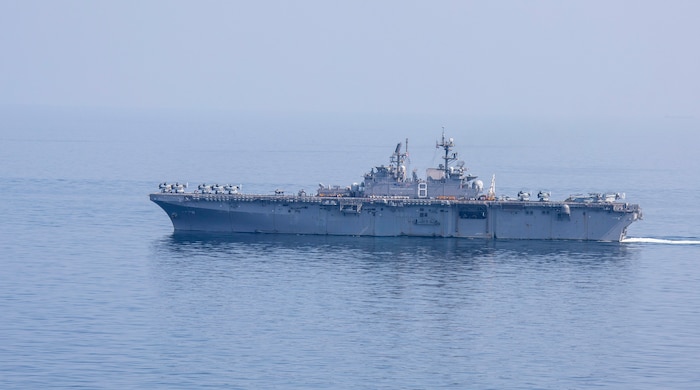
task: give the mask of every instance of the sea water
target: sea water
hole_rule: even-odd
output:
[[[697,388],[700,378],[700,182],[695,125],[683,117],[655,120],[554,120],[368,116],[145,112],[20,108],[4,109],[0,137],[0,177],[4,194],[0,203],[0,388],[286,389],[505,388]],[[444,126],[469,170],[490,186],[493,173],[498,195],[514,195],[520,190],[550,190],[554,200],[584,192],[626,192],[626,201],[641,204],[645,218],[629,227],[629,238],[621,243],[258,235],[203,236],[174,234],[166,214],[147,199],[161,181],[241,184],[245,192],[272,193],[276,190],[314,192],[319,183],[345,185],[357,182],[373,166],[386,164],[397,143],[409,141],[410,169],[419,173],[441,161],[434,145]]]

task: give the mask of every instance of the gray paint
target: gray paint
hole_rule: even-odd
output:
[[[425,180],[414,174],[409,178],[403,164],[407,154],[398,144],[388,166],[378,166],[366,175],[362,183],[346,187],[320,187],[315,195],[286,195],[280,192],[273,195],[248,195],[239,193],[236,186],[200,186],[194,193],[185,193],[183,185],[161,185],[161,193],[150,194],[150,199],[161,207],[170,218],[176,231],[230,233],[265,233],[373,236],[419,236],[497,239],[554,239],[620,241],[625,237],[627,227],[642,216],[640,206],[617,201],[619,197],[594,194],[587,196],[573,196],[564,201],[550,201],[545,197],[534,200],[497,199],[492,187],[484,193],[482,183],[474,176],[466,174],[452,149],[455,142],[442,136],[442,140],[435,146],[444,150],[443,164],[430,170]]]

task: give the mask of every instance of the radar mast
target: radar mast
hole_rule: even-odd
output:
[[[445,136],[444,128],[443,126],[442,137],[440,144],[436,142],[436,148],[442,148],[445,154],[442,158],[445,162],[443,167],[445,175],[445,179],[449,177],[449,163],[457,159],[457,153],[451,151],[454,146],[454,142],[452,138],[448,138],[450,139],[446,141]]]
[[[405,166],[403,170],[402,167],[408,155],[408,138],[406,138],[404,152],[401,152],[402,143],[398,143],[396,147],[395,151],[390,158],[390,163],[391,169],[394,173],[394,178],[403,181],[405,178]]]

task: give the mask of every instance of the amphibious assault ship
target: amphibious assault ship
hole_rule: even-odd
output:
[[[444,152],[438,167],[427,169],[425,178],[419,178],[415,171],[409,176],[406,169],[407,149],[398,144],[387,165],[373,167],[361,183],[348,186],[320,186],[314,195],[301,190],[295,195],[289,195],[280,190],[270,195],[241,193],[241,185],[199,185],[195,191],[187,192],[187,184],[160,184],[160,192],[150,194],[150,199],[161,207],[168,215],[176,232],[237,233],[272,233],[318,235],[460,237],[461,238],[620,241],[625,238],[627,227],[642,216],[640,205],[623,202],[624,196],[620,194],[590,193],[586,195],[573,195],[562,201],[552,201],[548,192],[540,191],[535,198],[522,191],[514,198],[496,196],[494,175],[487,191],[480,179],[468,173],[454,151],[454,140],[443,135],[436,147]]]

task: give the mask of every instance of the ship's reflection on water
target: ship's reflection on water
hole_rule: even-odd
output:
[[[612,324],[625,320],[615,314],[634,303],[627,299],[634,296],[636,247],[615,243],[535,241],[489,241],[441,238],[316,236],[243,234],[224,236],[172,234],[153,242],[150,261],[151,277],[160,306],[155,308],[166,332],[177,334],[186,330],[202,343],[197,348],[223,351],[222,356],[239,356],[238,372],[255,372],[258,362],[273,362],[274,368],[302,377],[325,376],[328,365],[347,368],[352,375],[392,378],[401,387],[408,387],[424,376],[443,375],[460,384],[475,383],[474,374],[466,369],[477,361],[488,367],[501,367],[510,373],[531,363],[533,356],[554,356],[546,366],[556,365],[571,378],[579,378],[597,365],[569,363],[572,351],[583,350],[595,363],[605,348],[620,351],[628,342]],[[164,345],[183,343],[167,339]],[[332,371],[330,384],[338,372]],[[539,370],[538,378],[547,370]]]
[[[170,254],[173,258],[192,259],[200,257],[264,258],[285,257],[304,259],[326,259],[333,262],[358,260],[383,262],[390,261],[406,261],[438,264],[451,261],[476,262],[508,262],[516,260],[528,262],[554,262],[595,266],[605,263],[622,261],[629,258],[634,249],[627,245],[615,242],[515,240],[475,240],[454,238],[392,237],[359,237],[337,236],[250,234],[217,235],[207,234],[175,233],[155,242],[158,250]]]

